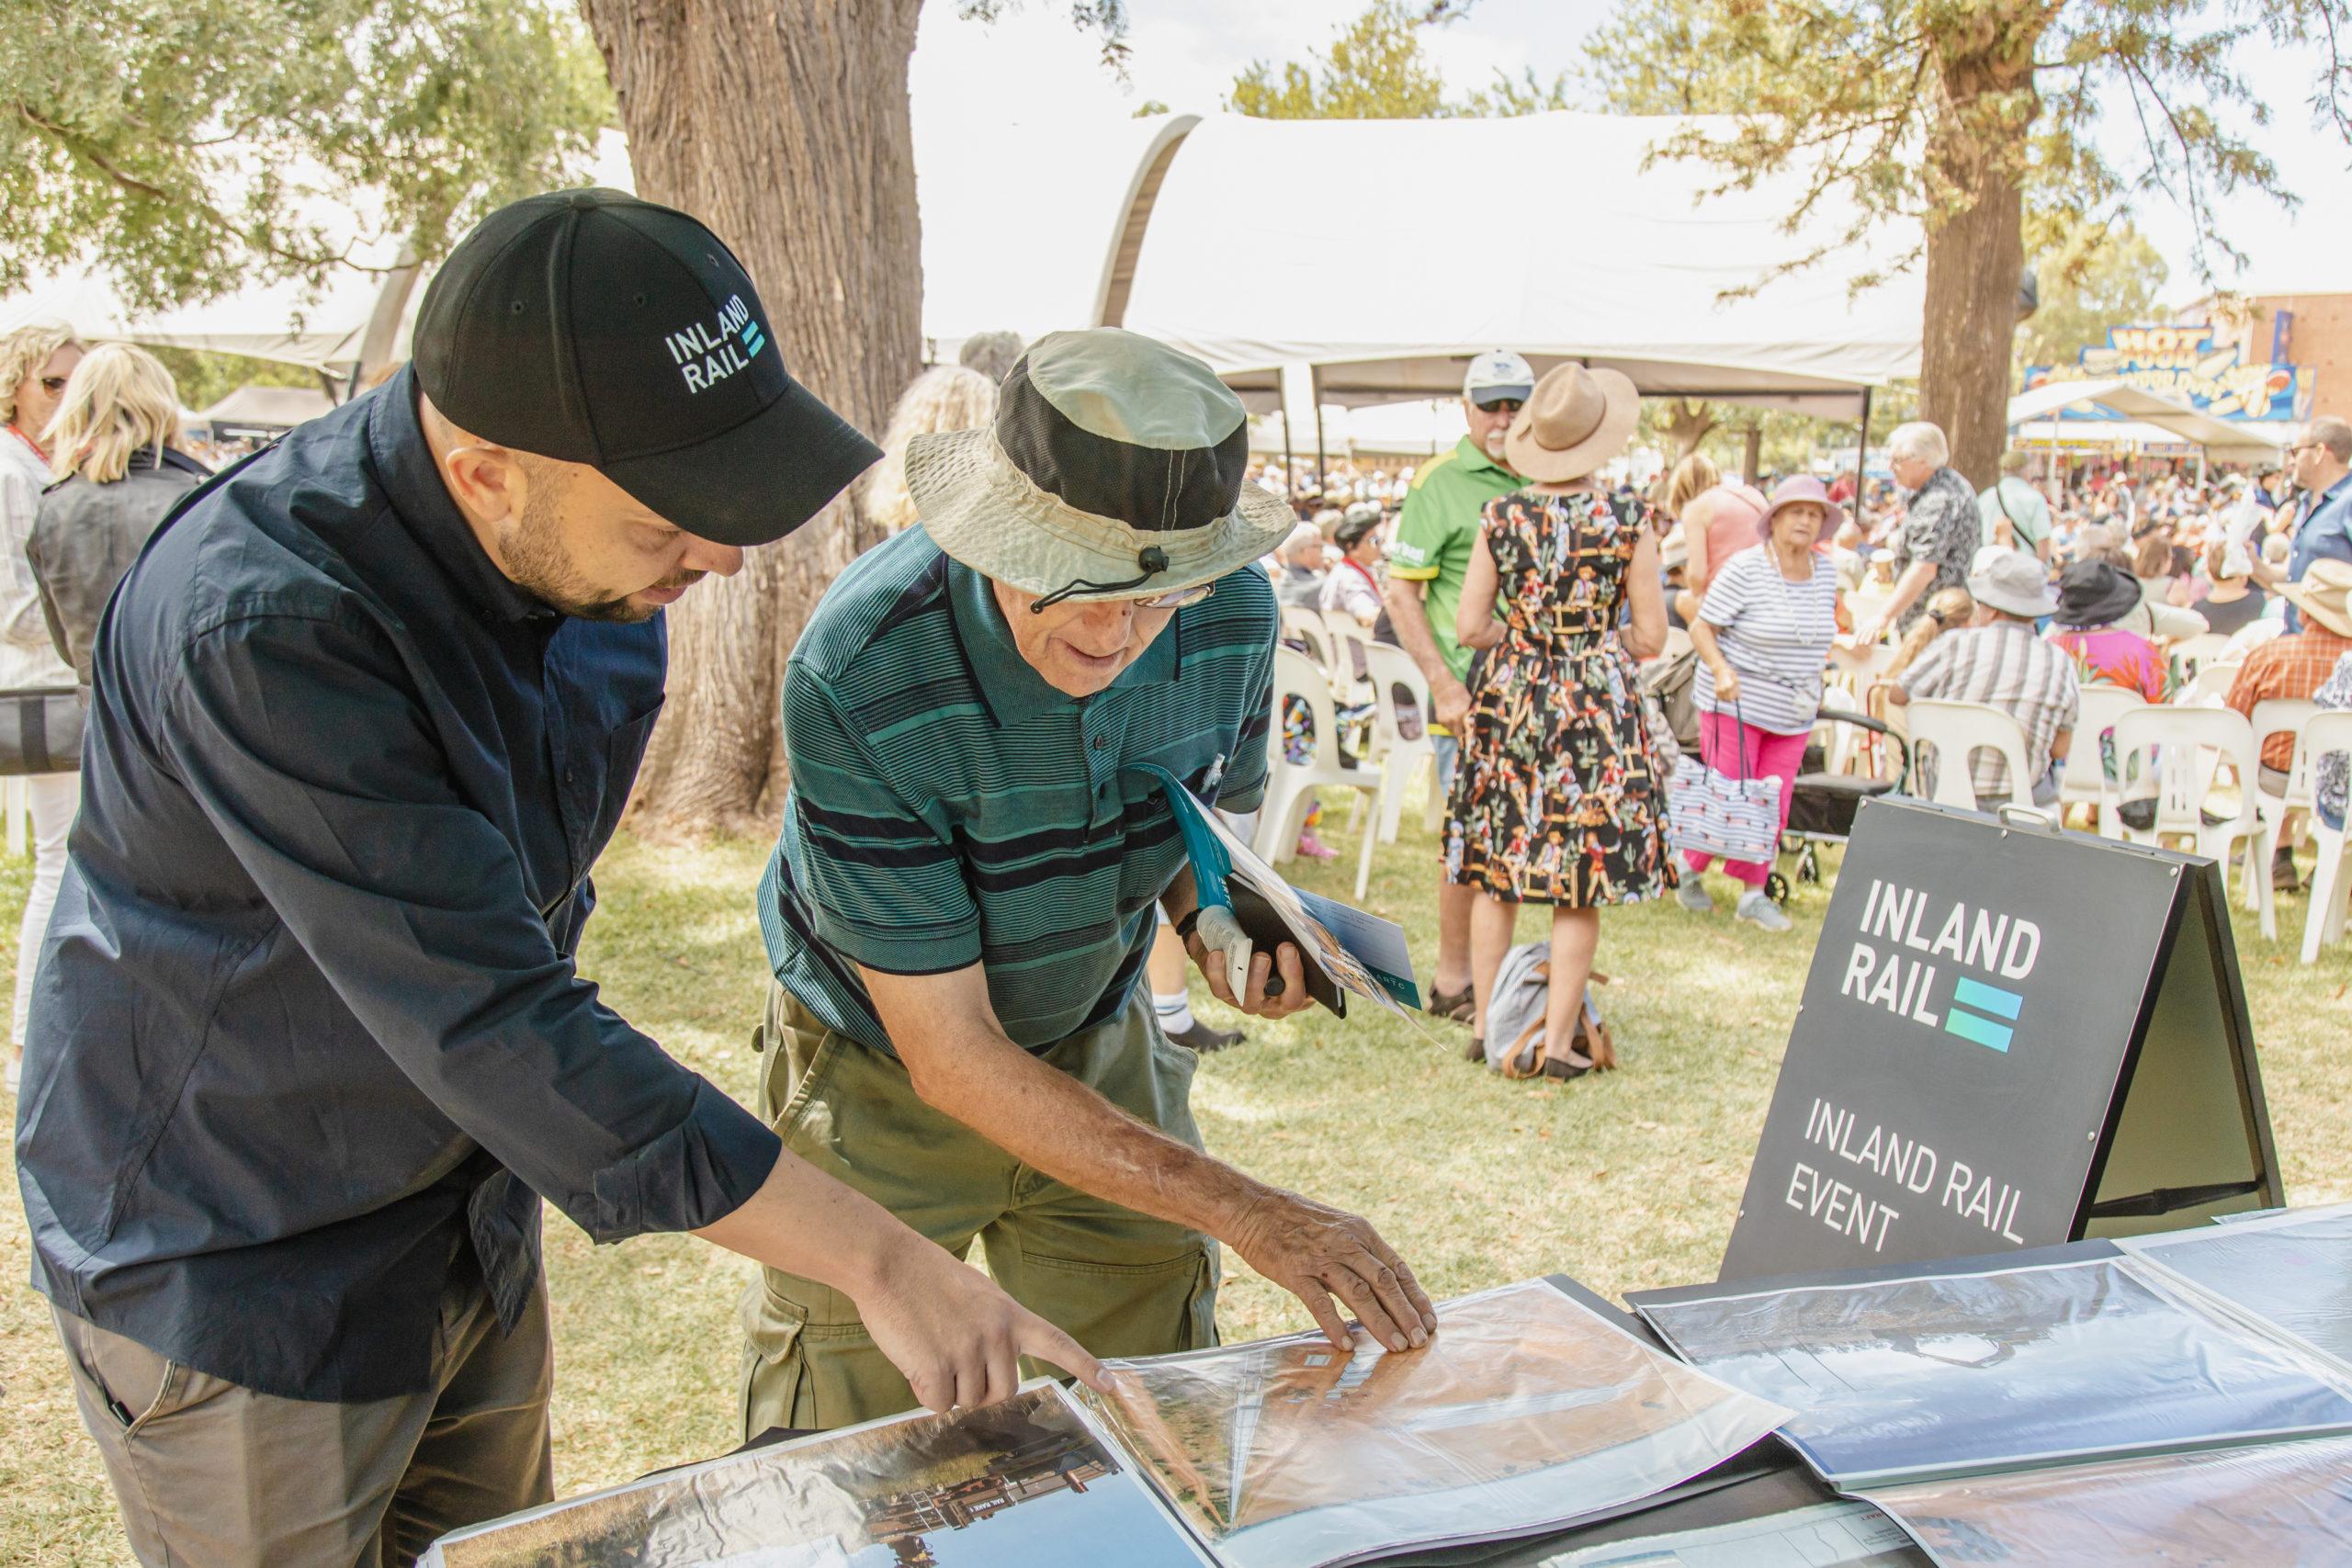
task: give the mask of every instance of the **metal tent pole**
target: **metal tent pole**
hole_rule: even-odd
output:
[[[1858,446],[1854,503],[1858,520],[1864,494],[1868,434],[1872,403],[1872,389],[1867,386],[1862,389],[1860,430]]]

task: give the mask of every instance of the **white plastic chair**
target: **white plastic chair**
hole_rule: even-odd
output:
[[[2344,826],[2331,827],[2315,808],[2310,815],[2311,837],[2318,852],[2302,939],[2301,961],[2305,966],[2315,963],[2322,942],[2341,941],[2346,925],[2346,895],[2352,892],[2352,876],[2346,875],[2346,849],[2352,849]],[[2316,773],[2319,759],[2332,751],[2352,751],[2352,711],[2325,710],[2313,715],[2301,728],[2296,773],[2301,778]]]
[[[1374,813],[1383,807],[1382,773],[1370,765],[1349,769],[1340,765],[1335,705],[1324,673],[1309,659],[1286,647],[1276,647],[1269,737],[1269,779],[1252,848],[1268,863],[1280,865],[1295,858],[1298,841],[1317,787],[1342,787],[1368,793]],[[1314,750],[1307,762],[1293,763],[1287,760],[1283,732],[1285,698],[1296,697],[1306,705],[1312,717]],[[1365,895],[1375,834],[1367,830],[1363,835],[1354,894],[1360,901]]]
[[[2125,713],[2114,725],[2119,773],[2129,773],[2129,759],[2140,755],[2143,769],[2155,768],[2158,788],[2154,823],[2147,829],[2123,828],[2129,841],[2159,844],[2168,836],[2192,837],[2197,852],[2227,864],[2231,846],[2241,837],[2251,843],[2260,829],[2256,804],[2258,752],[2247,717],[2231,709],[2149,705]],[[2234,818],[2207,826],[2201,815],[2206,795],[2221,763],[2228,764],[2239,782],[2239,810]],[[2156,750],[2160,761],[2147,755]]]
[[[2178,689],[2172,700],[2174,706],[2225,706],[2227,694],[2239,672],[2239,665],[2208,660]]]
[[[1407,785],[1426,761],[1429,776],[1424,812],[1425,829],[1434,834],[1442,823],[1445,803],[1438,784],[1434,739],[1428,728],[1434,708],[1427,679],[1414,660],[1398,647],[1367,641],[1364,645],[1374,695],[1375,710],[1373,747],[1365,765],[1378,765],[1383,776],[1376,835],[1381,843],[1395,843],[1398,837]],[[1417,708],[1420,722],[1418,735],[1408,740],[1404,736],[1397,694],[1400,687]]]
[[[1349,613],[1336,610],[1318,611],[1331,655],[1329,671],[1335,699],[1351,705],[1374,700],[1358,671],[1365,666],[1351,650],[1370,645],[1372,634]]]
[[[1930,799],[1940,805],[1980,809],[1973,783],[1973,752],[1983,748],[1998,751],[2007,762],[2012,805],[2037,811],[2030,795],[2034,779],[2029,765],[2030,750],[2022,726],[2012,715],[1983,704],[1922,699],[1910,702],[1905,709],[1913,760],[1913,778],[1919,777],[1921,747],[1932,748],[1937,754],[1937,781]]]
[[[2104,838],[2120,839],[2123,831],[2116,807],[2125,779],[2115,780],[2112,800],[2101,760],[2100,736],[2110,728],[2123,713],[2146,705],[2138,691],[2106,685],[2084,685],[2079,688],[2079,708],[2066,766],[2061,777],[2057,808],[2063,816],[2068,807],[2079,804],[2090,806],[2098,811],[2098,831]]]
[[[2259,911],[2261,931],[2266,940],[2276,940],[2276,919],[2269,866],[2281,839],[2284,820],[2290,810],[2308,809],[2312,806],[2312,760],[2299,742],[2303,727],[2322,710],[2310,699],[2267,699],[2257,703],[2250,719],[2257,764],[2268,739],[2282,732],[2299,737],[2284,794],[2274,795],[2260,787],[2258,771],[2241,786],[2254,797],[2260,826],[2246,857],[2242,900],[2245,907]]]
[[[2223,635],[2209,632],[2187,638],[2173,647],[2171,656],[2180,666],[2184,681],[2193,678],[2208,666],[2215,662],[2231,640]]]
[[[1282,608],[1282,641],[1297,641],[1306,649],[1308,656],[1328,672],[1333,666],[1333,650],[1329,642],[1329,635],[1319,610],[1284,604]]]

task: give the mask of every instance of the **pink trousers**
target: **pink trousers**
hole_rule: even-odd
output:
[[[1701,715],[1701,755],[1709,767],[1730,777],[1773,777],[1781,780],[1779,812],[1781,828],[1785,830],[1791,809],[1793,780],[1799,771],[1810,731],[1781,736],[1741,722],[1729,714],[1709,713]],[[1720,870],[1750,887],[1761,887],[1770,869],[1770,863],[1725,861]],[[1684,860],[1693,873],[1705,872],[1715,857],[1687,852]]]

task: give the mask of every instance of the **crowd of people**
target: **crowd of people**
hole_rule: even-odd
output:
[[[1692,913],[1714,913],[1706,873],[1733,882],[1735,918],[1777,932],[1792,924],[1768,891],[1770,863],[1675,848],[1668,784],[1685,751],[1724,778],[1774,781],[1783,829],[1838,649],[1866,671],[1857,683],[1867,712],[1905,738],[1906,707],[1922,699],[1984,704],[2018,720],[2031,777],[2013,788],[2005,758],[1988,748],[1959,761],[1922,754],[1911,786],[1929,794],[1941,766],[1962,766],[1984,809],[2024,794],[2049,808],[2068,765],[2105,769],[2127,825],[2147,827],[2156,784],[2101,745],[2080,761],[2071,754],[2084,686],[2120,687],[2152,704],[2177,699],[2190,666],[2174,653],[2192,637],[2204,666],[2235,671],[2215,696],[2245,715],[2265,698],[2352,696],[2352,631],[2343,591],[2352,581],[2352,423],[2315,418],[2278,462],[2200,478],[2179,468],[2138,476],[2104,463],[2059,468],[2050,455],[2012,449],[1982,490],[1953,468],[1944,433],[1925,421],[1898,425],[1887,438],[1888,478],[1744,479],[1690,453],[1642,489],[1597,477],[1623,465],[1631,388],[1567,366],[1539,381],[1521,355],[1498,350],[1473,360],[1462,395],[1468,434],[1397,479],[1381,471],[1293,498],[1302,521],[1266,562],[1283,604],[1348,610],[1422,668],[1446,808],[1437,898],[1441,936],[1430,1010],[1471,1027],[1467,1055],[1514,1075],[1577,1076],[1614,1057],[1587,987],[1600,908],[1672,894]],[[1486,1038],[1519,904],[1554,907],[1544,1016],[1498,1046]],[[2251,787],[2281,793],[2295,739],[2270,739]],[[1698,716],[1683,744],[1649,698],[1680,684]],[[2283,888],[2299,882],[2291,833],[2282,839],[2271,876]],[[1679,633],[1687,674],[1658,664],[1668,635]],[[1314,743],[1295,714],[1289,744],[1296,760]],[[1302,852],[1329,854],[1309,828]],[[1359,744],[1342,708],[1340,745]]]

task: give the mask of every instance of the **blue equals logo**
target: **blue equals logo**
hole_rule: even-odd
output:
[[[2000,1052],[2007,1053],[2015,1032],[2009,1027],[1982,1014],[1988,1014],[2015,1022],[2021,1010],[2022,996],[1962,976],[1957,980],[1951,1006],[1947,1008],[1943,1024],[1948,1032]]]
[[[742,337],[745,359],[755,356],[764,345],[765,339],[759,322],[754,319],[747,323]]]

